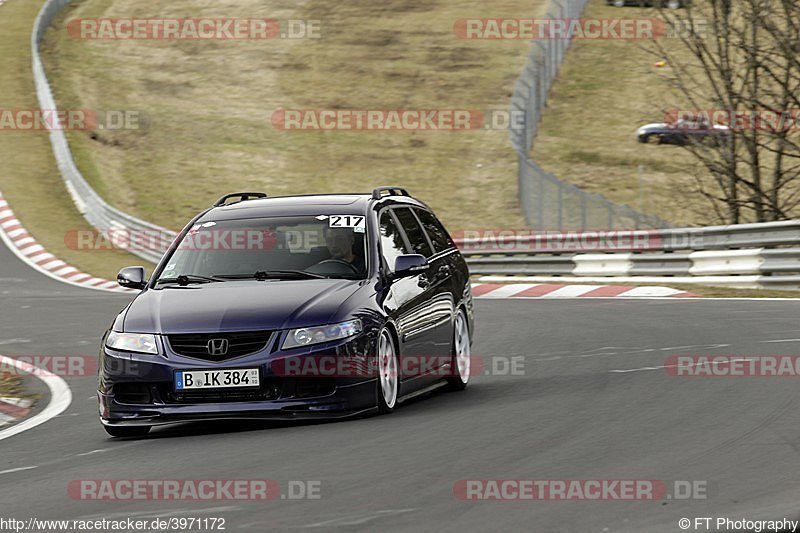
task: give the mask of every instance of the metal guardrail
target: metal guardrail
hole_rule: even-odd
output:
[[[162,227],[139,219],[114,208],[101,198],[97,192],[90,186],[75,165],[63,130],[57,127],[50,130],[49,137],[61,176],[77,208],[88,222],[97,229],[105,232],[119,230],[144,233],[157,239],[155,249],[138,249],[130,248],[130,252],[148,261],[155,263],[159,260],[176,234]],[[39,46],[46,30],[53,20],[70,2],[69,0],[46,0],[35,21],[31,38],[32,64],[35,85],[40,108],[44,110],[56,110],[57,106],[40,57]]]
[[[554,175],[544,171],[529,155],[538,130],[543,110],[547,102],[550,88],[565,57],[571,41],[566,39],[547,39],[533,42],[524,68],[514,88],[510,108],[511,116],[524,116],[523,127],[509,129],[510,140],[518,156],[518,185],[520,202],[527,224],[538,229],[555,229],[618,228],[633,229],[670,227],[669,223],[657,217],[640,212],[629,206],[612,202],[601,195],[587,192],[560,180]],[[551,19],[580,18],[589,0],[553,0],[545,16]]]
[[[800,289],[800,219],[779,222],[693,228],[620,232],[582,232],[568,233],[548,232],[520,235],[463,238],[456,240],[470,267],[471,273],[486,275],[551,276],[637,280],[691,282],[723,285]],[[628,244],[622,247],[618,246],[621,241]]]

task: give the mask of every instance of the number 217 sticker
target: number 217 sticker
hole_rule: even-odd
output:
[[[365,228],[365,216],[347,215],[329,215],[329,227],[336,228]]]

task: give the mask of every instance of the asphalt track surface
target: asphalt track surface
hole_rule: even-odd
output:
[[[800,389],[795,378],[677,378],[658,368],[671,354],[797,354],[800,344],[799,302],[634,300],[477,301],[477,331],[473,351],[477,356],[524,357],[523,375],[477,376],[464,393],[438,393],[402,406],[392,415],[329,423],[301,424],[257,424],[223,423],[156,429],[144,440],[110,440],[97,422],[94,377],[67,378],[74,399],[67,412],[25,433],[0,441],[0,516],[5,518],[78,519],[82,518],[225,517],[228,531],[316,530],[321,531],[504,531],[675,532],[682,517],[795,518],[800,514]],[[67,286],[31,270],[0,245],[0,354],[95,354],[100,334],[130,297]],[[274,479],[284,492],[290,479],[320,481],[320,500],[249,502],[113,502],[72,500],[66,490],[71,479]],[[453,484],[460,479],[648,479],[706,481],[706,500],[525,502],[463,501],[454,497]]]

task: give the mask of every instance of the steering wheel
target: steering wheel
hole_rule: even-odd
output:
[[[308,271],[314,273],[321,273],[344,274],[360,274],[359,270],[352,264],[344,260],[330,258],[332,259],[326,259],[306,269]],[[335,272],[325,272],[324,265],[334,265],[346,267],[347,272],[343,272],[339,271]],[[318,267],[322,267],[323,272],[316,272]]]

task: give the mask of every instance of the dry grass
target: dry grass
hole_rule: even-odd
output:
[[[517,199],[516,160],[505,130],[448,132],[297,132],[276,130],[269,121],[272,111],[281,108],[387,109],[408,108],[484,109],[507,106],[513,85],[522,68],[529,45],[526,41],[467,41],[454,37],[453,22],[464,17],[540,16],[545,1],[499,0],[489,6],[478,0],[304,1],[272,0],[161,1],[85,0],[76,3],[48,34],[45,61],[62,107],[141,110],[148,116],[148,127],[143,130],[103,132],[95,140],[84,132],[69,135],[80,168],[98,191],[115,205],[138,216],[174,228],[222,194],[234,190],[263,190],[272,195],[310,192],[365,191],[382,184],[402,185],[432,206],[451,229],[523,226]],[[65,30],[65,20],[77,17],[138,17],[265,17],[320,20],[321,39],[259,41],[91,41],[70,39]]]
[[[125,253],[105,252],[85,252],[69,249],[64,242],[66,231],[89,229],[88,225],[75,208],[58,173],[46,131],[0,131],[0,189],[29,232],[50,251],[74,266],[98,276],[114,279],[120,267],[132,264],[142,264],[141,260]],[[0,57],[4,58],[0,80],[0,108],[13,109],[29,109],[38,107],[31,73],[30,42],[31,27],[42,2],[24,1],[9,1],[0,8]]]
[[[717,223],[705,200],[693,194],[694,176],[704,172],[681,147],[666,145],[646,145],[636,142],[635,130],[642,124],[663,121],[663,109],[676,106],[670,101],[661,78],[669,71],[669,66],[656,68],[657,58],[647,52],[648,44],[641,41],[599,40],[575,41],[554,86],[533,151],[533,157],[549,172],[588,191],[602,194],[612,200],[658,216],[679,226]],[[637,18],[658,16],[656,9],[615,8],[598,1],[590,3],[586,17],[610,18],[614,17]]]
[[[24,391],[23,380],[21,376],[8,372],[0,373],[0,397],[25,397]]]

